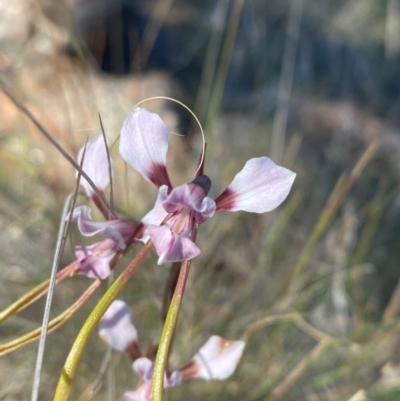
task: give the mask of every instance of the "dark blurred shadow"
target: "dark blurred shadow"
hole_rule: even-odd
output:
[[[138,0],[77,0],[72,7],[73,18],[76,34],[80,42],[102,71],[113,74],[125,74],[155,70],[166,71],[178,81],[187,97],[186,101],[193,101],[197,95],[206,57],[208,46],[217,46],[218,66],[229,26],[232,20],[233,0],[209,2],[176,1],[164,20],[157,20],[152,11],[155,2],[146,2]],[[330,99],[350,99],[373,110],[378,115],[399,123],[400,89],[399,73],[400,57],[398,52],[385,57],[384,43],[357,43],[327,33],[329,15],[314,17],[306,7],[302,16],[294,74],[293,88],[303,93]],[[244,2],[226,78],[222,105],[222,109],[243,108],[264,102],[263,111],[274,109],[287,31],[288,2],[266,4],[260,1]],[[154,40],[148,40],[145,33],[154,29],[156,35]],[[223,40],[216,42],[220,33]]]

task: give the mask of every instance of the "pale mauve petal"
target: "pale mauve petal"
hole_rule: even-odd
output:
[[[102,191],[106,188],[110,181],[109,167],[106,146],[102,135],[99,135],[87,143],[85,152],[85,146],[79,151],[77,160],[80,165],[84,153],[84,159],[82,168],[91,179],[100,191]],[[94,196],[94,191],[87,181],[82,176],[79,183],[84,187],[86,194],[90,197]],[[114,163],[111,159],[111,173],[114,169]]]
[[[212,336],[200,349],[189,364],[187,370],[191,372],[189,377],[184,371],[185,367],[182,371],[185,378],[201,378],[205,380],[224,380],[233,374],[245,348],[245,343],[242,341],[228,341],[218,336]]]
[[[270,211],[279,206],[287,197],[294,181],[296,174],[286,168],[278,166],[270,159],[266,157],[262,157],[249,160],[244,167],[235,177],[228,187],[215,201],[217,205],[217,212],[228,211],[245,211],[249,212],[262,213]]]
[[[174,188],[163,203],[163,207],[169,214],[179,210],[183,207],[186,207],[194,212],[193,215],[197,223],[200,224],[213,216],[215,212],[216,208],[214,200],[205,196],[205,192],[200,186],[193,184],[184,184]]]
[[[124,397],[125,401],[151,401],[151,390],[152,382],[150,381],[148,382],[144,382],[140,384],[138,388],[134,391],[131,391],[124,393]]]
[[[127,351],[131,344],[137,341],[137,332],[131,321],[132,313],[132,309],[124,302],[120,300],[115,300],[110,306],[100,321],[99,326],[99,336],[105,341],[112,346],[113,349],[120,351]]]
[[[148,227],[148,231],[156,249],[159,258],[157,262],[159,266],[165,262],[178,262],[192,259],[200,254],[200,250],[193,241],[189,238],[190,232],[179,235],[173,233],[169,227],[165,225],[163,226],[156,226],[152,225]]]
[[[90,278],[104,280],[109,276],[112,270],[110,264],[112,260],[118,252],[118,249],[114,241],[107,239],[104,240],[89,246],[75,246],[75,254],[79,263],[77,269],[76,268],[77,273],[84,275]]]
[[[152,381],[154,369],[154,363],[148,358],[143,357],[137,359],[133,364],[133,370],[137,372],[140,378],[139,387],[134,391],[126,392],[124,395],[126,401],[151,401],[151,393]],[[182,380],[182,374],[179,372],[174,372],[168,376],[165,373],[164,378],[164,389],[170,388],[176,386],[180,384]]]
[[[131,237],[134,231],[134,225],[132,221],[127,219],[117,219],[98,222],[93,221],[91,217],[91,209],[86,206],[79,206],[73,210],[72,216],[71,220],[77,223],[81,234],[88,236],[100,235],[106,238],[112,239],[120,249],[125,249],[126,243]]]
[[[137,373],[141,379],[145,381],[149,381],[152,380],[153,372],[154,369],[153,362],[149,359],[145,357],[141,357],[136,360],[132,365],[133,370]]]
[[[125,120],[121,131],[119,151],[125,161],[140,173],[148,181],[153,183],[157,186],[166,185],[171,188],[172,187],[166,169],[166,157],[168,146],[168,139],[169,129],[158,115],[150,112],[142,108],[136,108]]]
[[[136,238],[144,243],[149,239],[148,228],[146,228],[150,225],[160,225],[168,214],[165,210],[163,206],[163,202],[168,196],[168,187],[164,185],[159,188],[158,196],[154,207],[142,218],[141,222],[146,227],[141,238]]]
[[[149,359],[145,357],[141,357],[136,360],[132,365],[133,369],[138,374],[142,381],[152,381],[154,370],[154,363]],[[182,373],[175,371],[168,375],[165,373],[164,380],[164,388],[170,388],[179,385],[182,381]]]
[[[168,376],[170,377],[165,377],[164,382],[164,388],[171,388],[177,386],[182,383],[183,378],[183,374],[182,376],[181,372],[175,371]]]

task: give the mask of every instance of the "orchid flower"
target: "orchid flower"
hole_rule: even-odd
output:
[[[91,211],[89,207],[85,206],[81,206],[74,209],[70,220],[76,222],[81,233],[86,236],[101,235],[107,239],[89,246],[75,246],[75,254],[79,262],[76,270],[80,273],[92,278],[104,279],[108,277],[111,271],[110,263],[119,251],[125,249],[129,241],[133,239],[136,226],[132,220],[126,219],[116,219],[96,222],[91,219]]]
[[[189,260],[199,255],[200,250],[191,238],[195,224],[202,224],[216,213],[227,211],[245,211],[259,213],[271,211],[277,207],[286,199],[295,178],[296,174],[285,168],[276,165],[273,161],[266,157],[262,157],[250,159],[225,190],[214,200],[207,197],[212,181],[205,175],[200,175],[190,183],[173,188],[166,167],[166,157],[168,146],[168,128],[158,115],[141,108],[136,108],[125,120],[121,131],[120,144],[120,153],[124,160],[141,174],[145,179],[158,187],[159,191],[158,196],[154,209],[145,216],[144,221],[147,225],[147,233],[151,238],[159,256],[158,263]],[[169,213],[171,217],[161,226],[160,226]]]
[[[126,303],[120,300],[116,300],[111,305],[101,320],[99,326],[99,336],[116,350],[126,352],[133,361],[133,369],[138,375],[140,379],[136,390],[125,393],[125,401],[151,401],[151,390],[154,367],[154,362],[148,358],[142,357],[137,341],[137,332],[131,321],[132,311]],[[196,378],[206,380],[225,380],[233,374],[241,358],[245,345],[244,341],[229,341],[217,336],[212,336],[200,349],[188,364],[178,371],[166,372],[164,378],[164,388],[170,388],[178,385],[184,380]]]
[[[91,217],[91,209],[86,206],[81,206],[74,209],[72,213],[71,220],[77,223],[81,234],[88,236],[101,235],[106,239],[89,246],[79,246],[75,247],[75,254],[79,262],[76,269],[78,273],[83,274],[91,278],[104,279],[108,277],[111,272],[111,262],[119,251],[125,249],[134,236],[136,224],[133,220],[127,219],[111,219],[100,222],[93,221]],[[106,145],[101,135],[88,142],[87,145],[80,150],[78,156],[78,163],[82,164],[82,168],[91,179],[100,191],[104,191],[110,181]],[[87,195],[91,198],[102,213],[107,217],[109,215],[104,210],[102,203],[86,180],[81,178],[81,183]],[[111,159],[111,170],[113,171],[114,163]],[[82,163],[83,154],[84,158]]]

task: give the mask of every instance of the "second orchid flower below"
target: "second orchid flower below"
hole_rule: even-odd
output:
[[[139,346],[137,331],[132,322],[132,311],[128,305],[121,300],[116,300],[111,305],[101,320],[99,327],[99,336],[117,351],[125,352],[131,359],[133,363],[133,370],[139,375],[139,381],[136,389],[125,393],[125,401],[151,401],[151,387],[153,378],[154,362],[151,358],[142,356]],[[233,374],[241,358],[246,344],[242,341],[229,341],[213,334],[187,364],[178,370],[165,372],[164,381],[164,388],[175,387],[184,381],[192,379],[213,380],[225,380]]]

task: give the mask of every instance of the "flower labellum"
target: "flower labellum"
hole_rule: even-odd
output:
[[[195,223],[200,224],[212,217],[216,209],[215,203],[211,198],[205,197],[206,193],[202,187],[194,182],[173,188],[168,195],[168,187],[164,185],[159,188],[159,196],[157,202],[161,204],[166,214],[171,213],[171,217],[163,226],[148,224],[148,232],[153,241],[154,245],[159,256],[158,264],[165,262],[172,262],[192,259],[200,253],[200,249],[196,245],[191,238],[192,233]],[[211,181],[206,177],[209,182]]]

